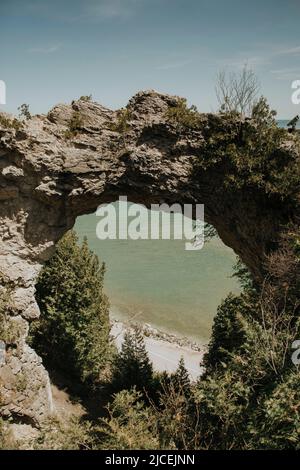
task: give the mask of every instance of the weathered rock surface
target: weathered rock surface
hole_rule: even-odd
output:
[[[214,225],[223,241],[237,253],[258,279],[262,274],[265,254],[276,242],[284,216],[272,199],[261,201],[260,196],[245,190],[235,194],[225,193],[221,183],[226,173],[226,166],[209,165],[207,170],[195,171],[196,162],[201,159],[208,127],[214,126],[215,119],[203,114],[203,131],[180,131],[166,120],[167,107],[176,105],[178,98],[149,91],[137,94],[128,104],[130,116],[128,129],[124,133],[111,130],[118,119],[117,113],[96,103],[82,100],[54,107],[47,115],[38,115],[25,122],[19,131],[0,123],[0,272],[12,288],[13,306],[12,316],[25,324],[14,344],[7,344],[8,353],[0,370],[2,413],[38,422],[52,410],[48,376],[35,353],[26,344],[27,324],[40,314],[34,295],[36,278],[43,264],[52,254],[56,243],[74,223],[77,216],[94,211],[100,203],[114,201],[121,195],[126,195],[130,201],[143,203],[148,206],[152,203],[205,203],[206,221]],[[75,112],[79,113],[82,120],[78,134],[65,136]],[[16,378],[25,375],[24,381],[18,386]]]

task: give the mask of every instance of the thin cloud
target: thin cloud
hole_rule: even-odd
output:
[[[191,60],[185,60],[181,61],[175,62],[163,64],[156,67],[157,70],[163,70],[167,71],[168,70],[181,68],[185,66],[190,64],[193,61]]]
[[[61,50],[61,45],[52,45],[50,46],[40,47],[36,47],[28,49],[28,52],[32,54],[51,54],[57,52],[60,48]]]
[[[300,55],[300,46],[295,46],[297,47],[293,47],[277,51],[274,55]]]
[[[221,65],[219,66],[234,68],[239,69],[243,69],[246,64],[249,68],[254,69],[270,64],[270,60],[267,58],[258,56],[248,57],[246,55],[242,58],[234,58],[222,59],[217,62]]]
[[[6,5],[6,12],[10,14],[16,14],[24,16],[32,15],[66,23],[87,22],[91,23],[99,21],[118,19],[125,19],[130,18],[136,14],[141,6],[149,0],[88,0],[82,1],[70,0],[63,2],[60,0],[53,0],[50,2],[42,2],[39,0],[14,0]]]
[[[126,19],[132,17],[136,12],[139,7],[143,2],[143,0],[101,0],[96,2],[94,1],[86,3],[85,10],[85,17],[91,19],[97,20],[98,19]]]
[[[300,67],[295,67],[293,68],[284,68],[272,70],[270,70],[270,72],[274,77],[277,80],[294,80],[299,79],[300,75]]]
[[[284,48],[280,47],[274,49],[268,52],[263,56],[255,56],[249,57],[245,54],[243,58],[239,57],[235,58],[222,59],[218,61],[221,66],[226,67],[241,69],[247,64],[251,69],[255,69],[269,65],[277,61],[281,58],[292,56],[296,56],[300,55],[300,46],[293,47],[288,47]],[[294,72],[295,72],[295,68],[292,69],[288,68],[279,68],[269,71],[278,79],[282,79],[291,78]]]

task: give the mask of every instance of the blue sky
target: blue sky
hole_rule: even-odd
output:
[[[7,83],[7,104],[0,107],[6,111],[16,113],[18,105],[27,102],[34,113],[47,112],[50,107],[59,102],[68,102],[84,94],[92,94],[94,99],[109,107],[117,108],[125,105],[130,97],[141,89],[154,89],[187,97],[190,103],[196,104],[200,111],[212,111],[217,109],[214,86],[219,69],[239,70],[245,62],[254,69],[261,83],[261,90],[278,112],[278,118],[288,118],[300,112],[300,107],[291,103],[291,82],[300,78],[300,0],[142,0],[0,0],[1,29],[0,34],[1,62],[0,67],[0,78]]]

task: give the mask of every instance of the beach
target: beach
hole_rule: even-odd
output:
[[[147,352],[155,370],[159,372],[167,371],[168,373],[172,373],[177,369],[180,358],[184,357],[185,366],[189,373],[191,380],[195,381],[203,373],[203,367],[200,366],[207,346],[189,342],[188,338],[183,338],[168,334],[147,325],[141,329],[143,330],[145,345]],[[123,322],[114,320],[112,323],[111,336],[120,351],[126,329],[131,327]]]

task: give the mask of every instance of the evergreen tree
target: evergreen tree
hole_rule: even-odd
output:
[[[41,310],[41,318],[31,326],[31,341],[33,346],[43,358],[47,366],[63,371],[67,376],[75,378],[83,383],[87,381],[97,381],[105,365],[110,350],[109,339],[109,310],[107,298],[103,291],[103,281],[105,266],[99,264],[99,259],[89,250],[86,238],[79,246],[76,234],[71,230],[58,244],[56,253],[52,259],[46,263],[38,279],[36,296]]]
[[[114,390],[121,390],[125,389],[129,390],[135,386],[137,390],[147,390],[151,389],[153,376],[153,369],[146,350],[143,335],[141,330],[137,325],[131,330],[126,331],[120,353],[117,355],[114,366],[114,375],[112,385]]]
[[[172,377],[172,381],[174,385],[176,390],[181,392],[184,393],[187,397],[190,393],[191,389],[191,385],[190,381],[189,374],[185,366],[184,358],[182,357],[181,357],[177,368],[175,372]]]

